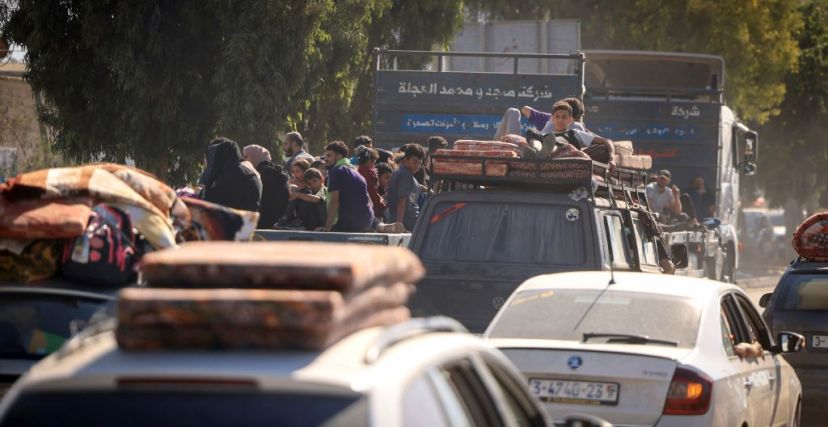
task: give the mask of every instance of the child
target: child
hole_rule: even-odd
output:
[[[317,230],[325,225],[327,212],[327,189],[323,184],[324,177],[318,169],[310,168],[304,172],[304,181],[308,192],[295,192],[290,194],[290,200],[296,200],[296,207],[297,217],[302,223],[306,230]]]

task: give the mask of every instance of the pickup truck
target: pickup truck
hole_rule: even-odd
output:
[[[643,188],[644,172],[618,168],[613,175],[606,171],[606,165],[588,160],[537,160],[558,166],[569,164],[588,169],[580,179],[536,179],[503,177],[434,175],[448,184],[449,190],[440,192],[428,200],[412,235],[411,248],[421,259],[427,271],[409,305],[414,316],[445,315],[457,319],[472,332],[482,332],[513,290],[525,280],[536,275],[567,271],[606,271],[608,283],[613,271],[660,272],[660,260],[669,250],[679,274],[699,277],[706,274],[703,260],[695,246],[715,233],[702,227],[675,233],[659,233],[651,218]],[[483,164],[490,160],[480,158]]]

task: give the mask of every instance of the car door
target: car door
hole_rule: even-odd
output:
[[[749,425],[771,425],[775,409],[778,403],[777,398],[777,379],[776,366],[773,355],[770,351],[772,344],[761,320],[754,316],[755,310],[748,299],[737,293],[729,293],[726,297],[726,312],[732,327],[735,344],[758,342],[762,345],[762,354],[757,357],[740,357],[736,355],[729,359],[733,367],[740,374],[736,389],[742,392],[743,400],[747,405],[751,420]]]
[[[502,406],[493,397],[487,388],[485,380],[481,376],[475,363],[469,357],[458,360],[452,361],[441,366],[437,371],[439,375],[434,379],[435,383],[445,383],[447,387],[442,386],[450,395],[450,399],[459,402],[461,416],[453,417],[459,420],[465,419],[471,421],[472,426],[488,426],[497,427],[506,426],[500,412]],[[458,412],[452,408],[446,408],[450,412]],[[460,425],[465,425],[462,421]]]
[[[790,390],[783,386],[785,382],[782,377],[781,364],[779,360],[781,356],[771,351],[775,344],[769,329],[752,303],[746,296],[738,293],[733,293],[751,334],[755,334],[757,340],[762,344],[764,357],[762,361],[762,371],[758,373],[755,383],[760,387],[766,387],[770,393],[769,400],[766,400],[765,409],[771,409],[767,419],[770,425],[784,425],[790,419],[791,401]]]
[[[482,354],[480,358],[474,358],[478,369],[492,396],[492,399],[498,401],[502,419],[507,426],[522,427],[543,427],[547,424],[546,414],[539,401],[532,397],[529,392],[524,378],[513,369],[510,369],[501,362],[492,357],[486,357]]]

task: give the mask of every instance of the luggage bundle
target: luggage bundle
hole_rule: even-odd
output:
[[[618,167],[637,170],[648,170],[652,168],[652,158],[648,155],[635,155],[632,141],[614,141],[615,152],[614,159],[615,162]]]
[[[178,249],[149,253],[142,262],[142,280],[148,287],[123,289],[118,304],[118,328],[116,334],[120,349],[135,351],[163,348],[192,349],[254,348],[259,349],[321,349],[360,329],[394,324],[408,319],[409,312],[405,305],[415,283],[424,273],[423,267],[415,255],[406,249],[362,245],[283,242],[273,243],[255,242],[251,243],[187,243]]]
[[[432,164],[433,171],[438,174],[481,176],[506,176],[508,172],[508,162],[486,161],[484,170],[484,162],[478,158],[507,159],[518,158],[521,151],[518,145],[506,142],[492,141],[459,140],[454,143],[454,149],[440,149],[436,151]]]
[[[822,212],[813,215],[805,220],[797,229],[793,237],[793,246],[798,255],[809,260],[819,262],[828,262],[828,212]]]
[[[211,237],[208,233],[188,233],[184,231],[206,228],[199,223],[203,216],[194,215],[186,203],[177,197],[173,189],[149,174],[138,169],[116,164],[95,164],[76,167],[54,168],[24,173],[0,185],[0,280],[28,283],[49,278],[59,274],[68,279],[88,285],[122,285],[135,281],[135,267],[143,252],[173,247],[181,240],[203,236]],[[258,213],[236,212],[238,232],[230,234],[236,239],[251,240]],[[206,210],[220,210],[224,208],[213,205]],[[244,226],[250,222],[254,225],[247,230]]]

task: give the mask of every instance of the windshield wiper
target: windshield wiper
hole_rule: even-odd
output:
[[[677,347],[679,342],[671,340],[655,339],[645,335],[624,334],[614,333],[584,333],[582,337],[582,344],[593,338],[608,338],[607,343],[618,343],[641,344],[659,344]]]

